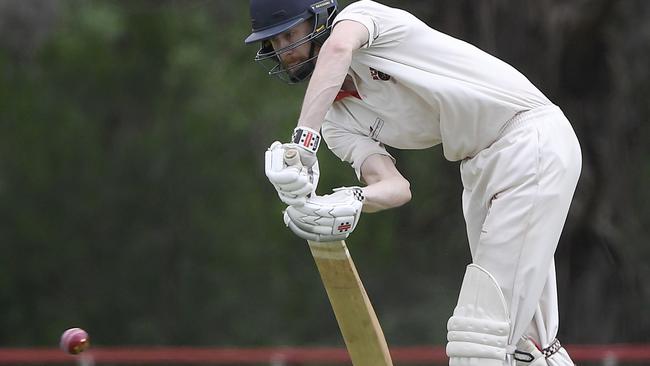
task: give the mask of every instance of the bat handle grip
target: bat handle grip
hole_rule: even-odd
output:
[[[284,154],[284,158],[285,162],[288,166],[301,165],[300,155],[297,149],[287,149]]]

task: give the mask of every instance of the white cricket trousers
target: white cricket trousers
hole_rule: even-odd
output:
[[[581,152],[577,138],[568,120],[557,106],[551,105],[520,113],[509,121],[498,140],[475,156],[461,162],[461,176],[464,188],[462,200],[472,260],[494,276],[505,297],[511,322],[509,344],[512,348],[523,335],[529,336],[543,348],[547,348],[557,335],[559,321],[554,256],[581,170]],[[565,349],[561,350],[546,360],[550,366],[574,366]]]

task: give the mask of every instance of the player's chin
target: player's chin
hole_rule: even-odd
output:
[[[296,62],[288,63],[283,63],[283,67],[286,71],[287,73],[291,75],[296,73],[296,69],[297,71],[300,67],[301,62],[297,61]]]
[[[286,73],[293,82],[300,82],[309,79],[313,70],[313,66],[303,62],[295,65],[295,66],[289,69],[286,69]]]
[[[299,74],[296,68],[287,68],[286,70],[286,74],[292,79],[297,79]]]

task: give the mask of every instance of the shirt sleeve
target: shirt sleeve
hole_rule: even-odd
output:
[[[350,163],[354,169],[358,179],[361,181],[361,167],[367,158],[372,155],[377,154],[384,155],[390,157],[395,164],[395,159],[389,154],[383,144],[364,135],[354,133],[341,128],[335,124],[330,122],[325,122],[322,127],[322,135],[329,149],[338,157],[343,161]]]
[[[368,31],[369,36],[368,41],[362,48],[377,47],[388,47],[395,46],[401,42],[409,32],[409,28],[408,24],[411,19],[407,17],[407,12],[396,12],[390,8],[372,1],[366,1],[362,0],[353,3],[344,8],[336,17],[334,21],[334,26],[339,22],[345,20],[355,21],[363,25]]]
[[[371,46],[377,38],[379,34],[378,28],[373,18],[368,14],[360,7],[354,4],[347,7],[335,18],[334,22],[334,26],[339,22],[344,20],[348,20],[357,22],[363,25],[367,28],[369,36],[368,41],[362,48],[367,48]]]

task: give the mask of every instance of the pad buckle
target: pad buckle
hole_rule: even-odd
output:
[[[530,353],[525,352],[517,350],[515,350],[514,355],[514,359],[518,361],[523,362],[529,363],[533,361],[534,361],[535,357]]]

